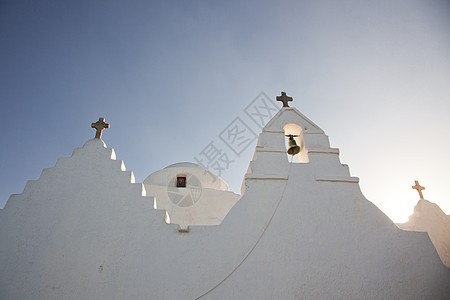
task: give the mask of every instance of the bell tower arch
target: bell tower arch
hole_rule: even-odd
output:
[[[304,139],[303,134],[303,129],[298,125],[294,123],[287,123],[283,128],[285,137],[285,142],[286,150],[288,150],[290,146],[289,143],[289,136],[292,136],[297,146],[300,147],[300,152],[293,157],[289,154],[287,154],[289,160],[295,163],[309,163],[308,152]]]
[[[240,190],[243,195],[246,189],[257,188],[268,184],[275,185],[284,184],[288,179],[291,168],[297,172],[312,173],[316,181],[321,182],[345,182],[356,183],[360,180],[355,177],[351,177],[349,171],[348,166],[340,163],[339,156],[339,149],[330,147],[329,139],[322,129],[293,107],[289,107],[287,103],[293,99],[283,94],[276,99],[283,102],[283,106],[280,110],[264,128],[260,134],[253,158],[245,176]],[[293,162],[298,163],[293,166],[290,163],[292,156],[287,154],[288,148],[298,146],[302,149],[293,158]],[[289,135],[292,135],[294,139],[289,146]],[[296,153],[295,149],[290,153]]]

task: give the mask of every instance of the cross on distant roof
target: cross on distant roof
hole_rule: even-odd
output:
[[[414,189],[418,191],[420,198],[420,199],[424,199],[423,197],[422,190],[426,189],[425,188],[425,187],[419,185],[418,181],[416,179],[415,184],[415,185],[411,187]]]
[[[287,96],[285,92],[281,92],[281,96],[277,96],[276,99],[277,101],[281,101],[283,103],[283,107],[289,107],[288,102],[294,101],[293,100],[293,98],[288,96]]]
[[[98,121],[96,123],[92,123],[91,126],[91,127],[96,129],[96,133],[95,138],[101,138],[102,132],[104,129],[109,128],[109,124],[105,123],[104,121],[105,119],[100,117]]]

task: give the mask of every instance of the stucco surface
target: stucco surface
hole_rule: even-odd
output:
[[[427,232],[437,251],[443,263],[448,267],[450,267],[450,216],[445,214],[436,204],[424,199],[420,199],[414,209],[414,213],[409,218],[408,222],[400,224],[397,224],[398,227],[405,230],[412,231]]]
[[[22,194],[11,196],[0,216],[0,299],[383,299],[450,299],[450,269],[443,265],[427,233],[402,231],[375,206],[361,195],[357,178],[350,176],[347,166],[339,164],[339,150],[329,147],[328,138],[323,131],[293,108],[283,108],[263,130],[242,186],[243,195],[219,226],[193,226],[188,233],[178,233],[178,226],[164,223],[165,210],[153,210],[154,198],[147,196],[142,184],[136,184],[131,172],[126,171],[123,162],[115,160],[114,151],[98,140],[89,141],[69,158],[59,159],[54,168],[44,170],[40,178],[27,184]],[[302,137],[309,163],[289,164],[285,151],[284,125],[294,122],[303,128]]]
[[[200,225],[219,225],[223,220],[235,203],[240,199],[240,195],[228,191],[228,185],[224,180],[200,166],[192,163],[183,162],[171,165],[163,169],[150,174],[143,182],[148,195],[155,196],[154,207],[160,209],[166,209],[168,218],[165,219],[169,223],[178,224],[180,229],[187,230],[189,226]],[[180,188],[176,188],[176,177],[181,176],[186,177],[186,187]]]

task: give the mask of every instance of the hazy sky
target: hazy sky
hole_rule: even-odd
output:
[[[112,127],[104,132],[103,139],[141,182],[151,173],[175,162],[191,161],[239,115],[245,122],[244,108],[262,91],[273,99],[283,91],[294,97],[293,105],[324,130],[330,138],[331,146],[341,149],[341,163],[349,164],[351,175],[359,177],[363,194],[395,221],[405,220],[418,200],[418,194],[410,188],[416,179],[426,187],[425,198],[437,204],[450,215],[449,171],[450,167],[450,1],[438,1],[150,1],[0,1],[0,68],[1,134],[0,207],[4,206],[10,194],[22,192],[27,180],[39,178],[42,169],[54,166],[57,158],[70,156],[73,150],[95,135],[89,125],[102,115]],[[253,153],[254,142],[222,175],[233,191],[239,193],[241,182]]]

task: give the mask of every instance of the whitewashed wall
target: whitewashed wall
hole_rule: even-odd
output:
[[[398,227],[405,230],[412,231],[427,232],[443,263],[448,267],[450,267],[450,216],[445,214],[439,207],[438,205],[427,200],[421,199],[414,208],[414,213],[409,218],[408,222],[401,224],[397,224]]]
[[[305,299],[448,299],[450,295],[450,269],[443,265],[427,234],[400,230],[376,207],[361,195],[357,178],[349,177],[348,168],[339,163],[338,150],[329,147],[327,138],[320,129],[294,109],[284,107],[264,129],[243,184],[244,195],[231,210],[220,226],[191,227],[190,233],[178,233],[178,226],[164,223],[165,211],[153,210],[153,198],[144,196],[143,185],[133,183],[132,173],[124,171],[123,162],[112,160],[114,152],[97,139],[89,141],[70,158],[59,159],[55,167],[44,171],[40,179],[28,183],[23,193],[11,196],[0,217],[0,299]],[[299,124],[303,129],[303,137],[310,163],[290,165],[284,152],[284,126],[287,122]]]

